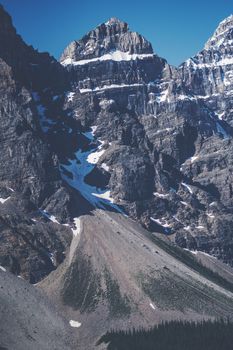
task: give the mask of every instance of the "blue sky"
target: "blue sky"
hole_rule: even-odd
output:
[[[87,0],[1,0],[0,1],[12,16],[15,25],[25,41],[41,51],[48,51],[57,58],[70,41],[81,38],[87,32],[111,17],[117,17],[129,23],[131,29],[144,35],[152,44],[155,52],[167,59],[169,63],[177,65],[200,50],[221,20],[233,13],[233,2],[229,0],[151,0],[100,0],[96,1]]]

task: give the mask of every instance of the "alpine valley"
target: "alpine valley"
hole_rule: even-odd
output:
[[[163,322],[175,320],[192,321],[215,320],[221,318],[233,321],[233,57],[233,15],[222,21],[202,51],[176,68],[170,65],[153,51],[151,44],[140,34],[130,31],[128,24],[116,18],[110,19],[67,47],[58,62],[47,53],[40,53],[26,44],[13,27],[11,18],[0,4],[0,288],[0,350],[73,350],[114,349],[99,341],[108,331],[146,330]]]

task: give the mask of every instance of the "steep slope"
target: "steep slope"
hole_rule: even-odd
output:
[[[215,73],[214,66],[195,68],[188,62],[197,60],[193,58],[177,69],[168,65],[166,61],[153,54],[151,46],[141,35],[130,31],[127,24],[116,19],[112,19],[96,28],[81,39],[70,44],[61,57],[61,63],[65,66],[73,84],[73,89],[66,105],[67,110],[72,110],[72,116],[87,129],[93,127],[95,138],[103,143],[105,151],[98,160],[92,172],[86,179],[96,186],[107,182],[113,200],[124,207],[131,217],[138,220],[152,231],[168,234],[181,246],[189,249],[206,251],[232,264],[232,191],[231,187],[232,145],[231,126],[229,120],[222,121],[217,117],[215,109],[215,90],[203,92],[199,91],[199,86],[208,86],[208,74],[213,76],[213,85],[217,86],[219,73]],[[231,41],[227,31],[231,32],[231,20],[227,19],[217,32],[227,36],[222,41],[228,51],[220,47],[224,54],[222,60],[226,61],[230,54]],[[218,85],[226,96],[224,100],[219,97],[220,105],[223,100],[230,105],[230,84]],[[214,40],[210,40],[207,47],[199,56],[214,57]],[[230,108],[226,107],[226,114],[230,114]],[[210,93],[210,102],[207,98],[206,93]]]
[[[72,241],[70,252],[63,264],[40,283],[40,287],[58,304],[68,318],[78,321],[81,325],[77,332],[80,349],[93,349],[96,342],[107,330],[118,329],[138,328],[143,327],[148,328],[164,320],[178,319],[197,320],[205,318],[231,317],[233,309],[233,280],[229,269],[228,281],[199,264],[194,255],[189,252],[185,252],[149,233],[130,219],[118,213],[104,211],[97,209],[89,215],[85,215],[80,218],[80,232]]]
[[[45,350],[54,349],[65,350],[74,349],[72,339],[73,335],[73,331],[69,324],[69,321],[62,317],[54,306],[40,291],[23,280],[5,272],[0,266],[0,286],[1,290],[0,297],[0,348],[5,350],[9,349],[20,350]]]

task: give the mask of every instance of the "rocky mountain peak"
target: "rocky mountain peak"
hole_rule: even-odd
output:
[[[11,37],[16,35],[16,31],[14,27],[13,26],[11,18],[8,14],[4,9],[2,5],[0,5],[0,39],[1,41],[5,39],[7,37]]]
[[[153,50],[151,44],[143,36],[138,33],[130,31],[127,23],[120,20],[118,18],[112,17],[106,22],[101,24],[87,34],[80,40],[72,42],[64,51],[61,57],[61,63],[65,65],[74,64],[77,62],[81,63],[81,61],[99,58],[110,54],[115,53],[122,58],[122,53],[130,55],[139,54],[153,54]]]
[[[221,22],[220,23],[213,35],[208,41],[205,46],[205,49],[208,50],[212,48],[218,49],[222,46],[226,46],[233,43],[233,15],[231,15],[225,19]]]
[[[126,24],[128,28],[128,24],[127,23],[122,21],[116,17],[111,17],[108,21],[104,23],[106,26],[113,26],[120,25],[124,25]]]

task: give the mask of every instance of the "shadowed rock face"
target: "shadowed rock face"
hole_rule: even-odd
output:
[[[17,34],[8,15],[0,5],[0,8],[0,134],[1,151],[0,168],[0,195],[1,199],[0,210],[0,235],[1,239],[0,258],[0,263],[16,274],[20,274],[34,284],[57,266],[64,258],[65,251],[70,241],[70,229],[60,226],[51,222],[40,212],[53,201],[53,207],[59,220],[63,220],[69,217],[68,208],[70,200],[69,194],[62,186],[58,166],[58,157],[49,145],[44,132],[51,124],[55,127],[55,122],[45,117],[45,111],[55,114],[54,118],[58,120],[63,117],[59,102],[53,103],[53,96],[63,93],[67,85],[66,72],[49,54],[40,54],[31,47],[27,46]]]
[[[110,175],[109,186],[113,198],[126,208],[129,214],[153,231],[174,234],[173,239],[183,247],[207,251],[232,265],[232,176],[231,172],[232,158],[231,92],[232,76],[232,16],[220,24],[214,35],[206,44],[205,49],[176,69],[168,65],[166,61],[151,53],[151,49],[144,51],[144,41],[140,39],[143,45],[134,47],[130,52],[131,34],[128,25],[116,19],[112,19],[89,33],[82,39],[73,43],[64,51],[61,62],[66,68],[74,87],[72,98],[65,106],[73,111],[72,116],[86,128],[95,126],[95,138],[105,141],[106,151],[96,166],[101,171],[103,163]],[[119,46],[121,36],[126,40],[124,47]],[[145,40],[146,47],[151,47]]]

